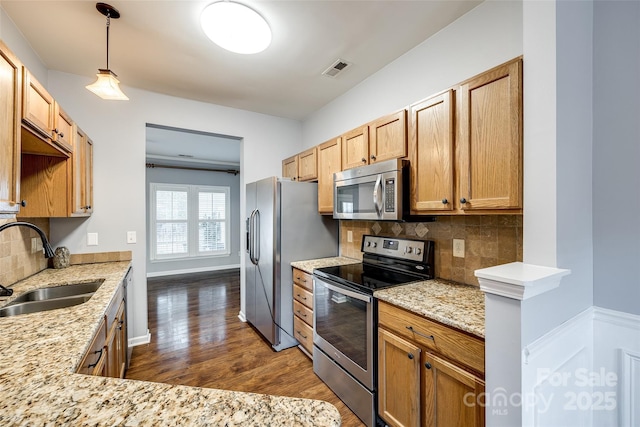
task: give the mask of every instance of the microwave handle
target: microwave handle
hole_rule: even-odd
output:
[[[382,198],[383,194],[382,183],[382,175],[378,173],[377,177],[376,182],[374,186],[373,197],[373,201],[377,216],[380,217],[382,216],[382,205],[383,201]]]

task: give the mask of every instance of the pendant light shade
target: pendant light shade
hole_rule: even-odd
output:
[[[122,91],[119,86],[119,81],[116,74],[109,69],[109,36],[110,20],[119,18],[120,14],[116,9],[109,5],[104,3],[96,3],[96,9],[107,18],[106,25],[106,38],[107,42],[106,47],[107,61],[107,65],[106,69],[98,69],[97,80],[93,83],[86,86],[87,89],[103,99],[108,100],[130,100]]]
[[[242,4],[226,0],[210,4],[204,9],[201,15],[201,26],[208,38],[221,47],[232,52],[243,54],[251,54],[258,53],[264,50],[270,45],[272,36],[269,26],[263,17],[252,9]]]

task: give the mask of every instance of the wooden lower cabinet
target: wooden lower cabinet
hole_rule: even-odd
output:
[[[436,352],[428,346],[407,336],[410,326],[416,332],[416,325],[425,326],[419,322],[422,318],[388,304],[381,302],[382,309],[378,331],[378,414],[389,426],[398,427],[480,427],[484,426],[485,407],[478,405],[478,397],[484,392],[483,367],[480,373],[459,360],[472,360],[476,358],[463,357],[452,360]],[[423,330],[419,334],[426,333],[435,344],[451,342],[460,337],[462,333],[451,329],[450,334],[443,330]],[[408,320],[401,330],[391,325],[398,317]],[[415,323],[407,316],[415,316]],[[402,315],[396,317],[392,316],[397,313]]]
[[[124,293],[124,289],[121,284],[114,297],[106,310],[99,327],[76,372],[89,375],[104,376],[120,378],[124,378],[127,362],[127,355],[128,347],[126,331],[127,326]]]
[[[297,268],[293,268],[293,311],[294,315],[293,322],[295,338],[299,341],[300,345],[299,347],[308,357],[312,357],[313,351],[313,276]]]

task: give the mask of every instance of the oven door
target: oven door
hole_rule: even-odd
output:
[[[316,346],[370,390],[374,389],[374,364],[373,350],[374,340],[373,333],[374,326],[372,296],[344,288],[339,285],[316,276],[314,280],[314,328],[313,341]]]

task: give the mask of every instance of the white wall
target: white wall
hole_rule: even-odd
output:
[[[219,270],[239,267],[243,242],[241,241],[240,226],[241,221],[240,206],[240,176],[222,172],[200,171],[181,169],[170,169],[159,167],[146,169],[146,182],[147,238],[151,238],[150,221],[150,183],[158,183],[200,185],[230,187],[230,255],[190,259],[150,260],[150,240],[147,240],[147,277],[194,272]],[[237,144],[239,151],[240,141],[230,141],[229,144]]]
[[[32,50],[30,45],[24,38],[21,32],[15,25],[11,19],[1,7],[2,2],[0,0],[0,37],[4,42],[30,71],[35,76],[38,81],[46,87],[48,78],[46,66],[42,62],[37,54]]]
[[[640,1],[597,1],[594,7],[594,90],[593,205],[595,305],[606,308],[640,315],[640,216],[640,169],[638,165],[640,152]]]
[[[131,334],[133,338],[147,336],[145,193],[145,125],[149,123],[235,136],[243,139],[241,146],[241,202],[239,219],[242,235],[244,228],[244,183],[281,172],[281,159],[296,149],[300,139],[300,124],[295,121],[209,104],[152,93],[127,87],[122,87],[131,100],[126,102],[110,102],[102,100],[83,88],[93,80],[91,76],[78,76],[53,71],[49,73],[49,90],[71,116],[88,134],[94,141],[94,213],[89,219],[56,219],[51,221],[52,245],[66,245],[74,253],[133,250],[134,286],[130,292]],[[98,232],[100,246],[86,246],[86,232]],[[126,231],[137,231],[138,244],[126,245]]]
[[[518,1],[488,1],[481,4],[439,32],[382,69],[350,91],[327,105],[303,122],[303,144],[305,148],[319,144],[371,120],[405,107],[499,64],[522,54],[522,3]]]

